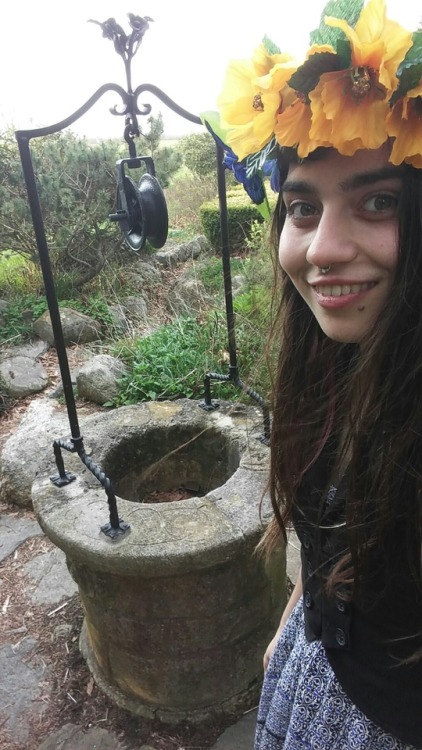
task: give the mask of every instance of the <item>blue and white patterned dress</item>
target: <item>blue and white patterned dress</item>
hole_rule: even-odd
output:
[[[255,750],[418,750],[414,746],[405,744],[370,721],[349,699],[336,679],[320,641],[308,642],[305,637],[302,599],[299,599],[281,635],[268,665],[262,690],[257,723]]]

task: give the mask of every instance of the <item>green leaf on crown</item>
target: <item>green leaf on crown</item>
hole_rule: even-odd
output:
[[[410,90],[418,86],[422,78],[422,62],[405,68],[402,72],[398,88],[394,93],[391,100],[392,104],[396,102],[398,98],[405,95]]]
[[[330,44],[335,48],[339,39],[345,39],[345,35],[340,29],[327,26],[325,23],[325,16],[331,16],[346,20],[351,27],[354,27],[359,17],[363,7],[363,0],[329,0],[322,13],[319,27],[310,33],[310,44]]]
[[[262,41],[262,43],[264,46],[266,50],[269,55],[280,54],[281,52],[280,48],[266,35],[265,35]]]
[[[412,37],[413,45],[400,65],[397,72],[399,79],[399,85],[397,90],[393,96],[393,103],[401,96],[405,94],[411,89],[415,87],[420,83],[422,76],[422,31],[416,31]]]
[[[344,70],[344,64],[342,59],[339,55],[327,52],[312,54],[307,61],[293,74],[288,82],[289,86],[306,96],[314,89],[318,82],[320,77],[323,73]]]
[[[342,64],[342,68],[346,69],[351,67],[351,48],[350,44],[348,40],[338,39],[336,47],[336,52],[340,59]]]
[[[245,161],[246,173],[249,178],[261,169],[266,161],[272,158],[276,158],[277,150],[278,152],[277,143],[274,135],[271,140],[258,152],[250,155],[246,157]]]
[[[398,68],[398,75],[400,76],[403,69],[407,68],[414,65],[422,62],[422,31],[417,31],[413,33],[412,38],[413,43],[405,58]]]

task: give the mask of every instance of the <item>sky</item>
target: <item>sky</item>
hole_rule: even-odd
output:
[[[0,128],[28,129],[51,125],[71,115],[103,84],[111,82],[126,86],[123,62],[114,50],[112,42],[102,37],[101,29],[87,20],[103,21],[112,16],[129,33],[127,12],[153,19],[132,64],[133,88],[142,83],[150,83],[160,88],[179,105],[194,114],[217,108],[216,103],[228,62],[232,59],[248,57],[266,34],[284,51],[299,55],[306,50],[310,31],[318,25],[324,0],[256,0],[141,0],[72,0],[65,4],[56,0],[6,0],[2,7],[2,39],[0,45]],[[109,108],[122,104],[117,94],[109,92],[70,129],[78,135],[98,139],[123,137],[124,118],[110,115]],[[166,137],[174,137],[203,130],[174,114],[152,94],[144,94],[137,102],[152,104],[152,115],[163,114]],[[389,14],[411,30],[417,27],[421,14],[414,0],[388,0]],[[145,118],[139,117],[141,128]]]

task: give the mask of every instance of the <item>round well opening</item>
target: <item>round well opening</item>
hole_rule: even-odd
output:
[[[202,428],[195,425],[167,425],[161,427],[151,427],[139,433],[125,437],[108,452],[103,461],[103,468],[112,481],[114,490],[119,497],[134,502],[144,503],[180,499],[195,496],[201,496],[222,485],[234,474],[240,463],[240,450],[239,441],[214,428]]]

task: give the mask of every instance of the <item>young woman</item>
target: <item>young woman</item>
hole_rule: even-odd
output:
[[[422,136],[422,33],[411,34],[387,18],[384,0],[369,0],[368,4],[338,1],[339,18],[324,18],[304,64],[298,66],[266,40],[250,64],[233,64],[220,101],[223,118],[231,128],[226,138],[250,174],[271,159],[272,179],[281,187],[273,224],[281,271],[280,354],[274,392],[270,487],[275,516],[265,538],[268,547],[293,523],[301,543],[302,571],[278,629],[264,656],[265,676],[258,716],[255,750],[350,750],[398,750],[422,748]]]

